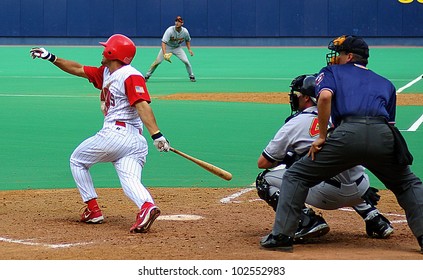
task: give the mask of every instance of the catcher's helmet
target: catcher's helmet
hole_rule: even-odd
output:
[[[298,92],[304,95],[310,96],[310,97],[313,102],[313,103],[317,104],[315,92],[315,79],[317,75],[313,74],[314,75],[301,75],[293,79],[290,86],[291,87],[291,91],[289,95],[291,108],[292,112],[294,112],[298,111],[299,102],[298,97],[294,92]]]
[[[341,52],[352,53],[359,55],[366,60],[369,56],[369,48],[367,44],[363,38],[357,36],[347,35],[343,35],[333,40],[329,43],[328,48],[331,52],[326,55],[327,65],[337,64],[336,61],[337,54]]]
[[[130,64],[135,55],[136,51],[136,47],[132,40],[125,36],[121,34],[115,34],[110,37],[106,42],[101,42],[99,43],[105,47],[103,54],[107,59],[112,60],[118,60],[125,64]]]

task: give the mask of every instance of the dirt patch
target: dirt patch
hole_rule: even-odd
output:
[[[288,93],[284,92],[279,93],[202,93],[194,94],[184,93],[174,94],[158,97],[159,99],[170,100],[188,100],[207,101],[230,102],[246,102],[259,103],[282,104],[289,104]],[[423,106],[423,94],[397,94],[397,105],[403,106],[410,105]]]
[[[100,225],[87,224],[79,222],[80,209],[84,206],[76,189],[56,190],[1,191],[0,259],[6,260],[13,259],[109,260],[127,260],[134,259],[157,260],[242,260],[289,259],[293,260],[314,259],[326,260],[333,259],[367,259],[398,260],[423,259],[416,240],[408,227],[403,212],[390,191],[381,191],[382,199],[378,208],[393,222],[395,231],[391,237],[385,240],[372,239],[367,237],[363,220],[354,212],[347,209],[321,212],[332,229],[328,234],[304,244],[295,245],[294,253],[287,253],[263,250],[259,245],[260,238],[271,231],[274,214],[273,210],[262,201],[257,199],[256,193],[253,189],[233,199],[232,195],[246,189],[194,188],[151,188],[152,194],[162,211],[161,219],[156,220],[149,232],[144,234],[131,234],[128,230],[135,220],[136,208],[119,187],[115,189],[98,189],[100,205],[106,220]],[[197,220],[165,220],[168,215],[195,215],[203,217]]]

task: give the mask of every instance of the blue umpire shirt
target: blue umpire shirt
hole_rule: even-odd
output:
[[[362,65],[354,63],[349,63],[340,65],[330,65],[323,68],[316,79],[316,96],[318,97],[322,90],[326,89],[332,92],[332,98],[331,117],[335,126],[338,126],[343,118],[349,116],[381,116],[386,118],[389,123],[395,123],[396,103],[396,90],[393,84],[387,79],[375,73]]]

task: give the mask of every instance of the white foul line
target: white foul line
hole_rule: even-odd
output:
[[[248,188],[244,189],[227,197],[221,199],[220,202],[225,204],[228,203],[229,203],[234,199],[242,195],[255,189],[256,188]]]
[[[225,204],[230,203],[241,203],[238,201],[231,201],[233,200],[248,192],[249,192],[255,189],[256,188],[247,188],[224,198],[220,200],[220,202]],[[401,218],[405,218],[405,215],[401,214],[389,213],[381,213],[384,215],[388,216],[392,216]],[[350,208],[343,207],[336,209],[340,211],[354,212],[356,211]],[[389,222],[393,223],[407,223],[407,220],[395,220]],[[249,199],[248,202],[260,201],[262,199]]]
[[[423,122],[423,113],[420,118],[406,131],[416,131]]]
[[[50,244],[34,242],[29,242],[31,241],[13,239],[0,237],[0,241],[4,242],[20,244],[24,245],[35,246],[41,246],[50,248],[54,249],[61,248],[66,248],[78,246],[82,246],[87,245],[92,243],[94,242],[77,243],[57,244]]]
[[[400,93],[405,89],[411,86],[423,78],[423,74],[421,75],[412,81],[408,83],[404,86],[398,89],[397,92],[398,93]]]
[[[90,95],[54,95],[36,94],[6,94],[0,93],[0,97],[36,97],[59,98],[98,98],[98,96]]]

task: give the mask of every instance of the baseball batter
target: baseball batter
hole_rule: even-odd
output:
[[[185,66],[191,82],[196,82],[195,76],[193,72],[192,67],[189,61],[187,56],[182,48],[182,43],[185,42],[187,48],[191,56],[195,55],[194,54],[191,48],[191,38],[188,30],[184,26],[183,28],[184,21],[181,16],[177,16],[175,20],[175,25],[167,28],[162,38],[161,48],[156,59],[152,64],[146,74],[144,79],[148,80],[154,72],[159,65],[165,60],[171,63],[171,56],[174,55],[180,59],[185,65]]]
[[[141,175],[148,151],[147,142],[143,135],[145,126],[154,140],[154,144],[159,151],[169,151],[169,143],[159,130],[154,114],[149,104],[151,100],[142,74],[134,68],[130,64],[136,53],[136,48],[132,40],[122,34],[115,34],[106,41],[99,43],[104,46],[103,56],[100,67],[84,66],[76,62],[57,57],[43,48],[31,48],[30,53],[33,58],[41,58],[49,61],[62,70],[70,74],[88,79],[95,87],[101,90],[100,98],[101,109],[104,115],[104,121],[103,128],[95,135],[82,142],[73,152],[70,159],[70,165],[72,174],[82,198],[87,205],[81,216],[81,221],[88,223],[102,223],[104,218],[97,202],[98,195],[95,190],[89,171],[90,167],[99,162],[110,162],[114,165],[124,192],[136,205],[139,211],[136,217],[136,221],[129,231],[140,233],[148,231],[154,221],[160,214],[160,209],[156,205],[151,195],[141,182]]]
[[[302,155],[306,154],[311,144],[319,134],[315,93],[315,75],[300,75],[291,82],[290,103],[292,111],[296,113],[287,118],[286,122],[278,131],[274,137],[268,144],[258,159],[258,168],[269,168],[279,164],[278,168],[268,169],[258,175],[256,182],[259,196],[265,200],[276,211],[280,193],[279,189],[282,184],[282,178],[287,169],[279,167],[283,162],[287,168]],[[356,166],[343,172],[328,180],[322,182],[310,189],[305,202],[320,209],[331,210],[343,207],[352,207],[365,221],[367,234],[371,237],[386,238],[392,233],[393,229],[389,222],[378,210],[375,206],[379,198],[376,189],[370,187],[368,175],[364,173],[364,167]],[[316,217],[313,211],[302,210],[299,227],[294,237],[303,239],[320,236],[330,231],[322,217]],[[370,201],[365,202],[363,197]]]

